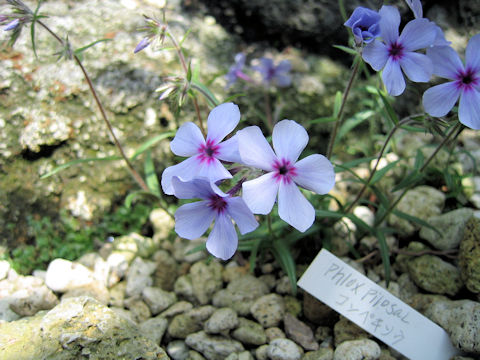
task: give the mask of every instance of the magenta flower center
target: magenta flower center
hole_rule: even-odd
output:
[[[288,160],[286,159],[282,159],[280,160],[276,160],[273,165],[274,171],[274,177],[277,182],[282,181],[286,184],[289,184],[292,180],[292,176],[296,176],[297,174],[296,169],[292,163]]]
[[[202,144],[198,149],[199,154],[198,157],[200,161],[201,162],[205,162],[209,163],[213,161],[215,159],[219,152],[219,145],[214,143],[215,142],[209,139],[208,139],[205,144]]]
[[[471,89],[474,87],[473,86],[478,84],[480,80],[477,76],[477,74],[471,69],[465,69],[467,70],[460,71],[458,75],[458,80],[459,84],[458,85],[459,87],[465,89],[463,90]]]
[[[388,49],[389,56],[396,60],[400,59],[403,55],[403,46],[400,44],[396,42],[393,43],[389,45],[391,46]]]
[[[217,195],[212,195],[209,200],[208,202],[208,206],[219,214],[223,213],[226,209],[227,205],[227,202],[221,197]]]

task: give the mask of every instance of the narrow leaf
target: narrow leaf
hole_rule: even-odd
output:
[[[288,248],[282,240],[274,241],[272,250],[274,255],[276,259],[279,263],[282,269],[287,275],[290,281],[292,289],[292,293],[295,295],[297,291],[297,283],[296,285],[297,280],[296,276],[295,263],[291,253]]]
[[[74,165],[87,162],[100,161],[112,161],[119,160],[123,159],[119,156],[110,156],[108,157],[98,158],[94,158],[78,159],[68,162],[59,166],[48,172],[40,177],[40,179],[44,179],[56,174],[61,171],[66,169],[73,165]]]
[[[343,95],[342,94],[340,91],[337,91],[335,97],[334,105],[333,118],[338,118],[338,114],[339,114],[342,102]]]
[[[398,118],[393,108],[386,97],[383,95],[381,91],[377,89],[377,92],[381,98],[382,101],[387,112],[388,117],[393,123],[395,125],[399,122]]]
[[[352,55],[357,55],[357,52],[353,49],[345,46],[339,45],[333,45],[333,47],[345,52]]]
[[[160,187],[157,175],[155,171],[155,169],[153,161],[151,157],[151,153],[149,150],[146,154],[144,165],[145,176],[146,178],[146,183],[149,188],[152,192],[158,196],[160,196]]]
[[[392,190],[392,192],[395,192],[404,188],[407,188],[415,184],[422,179],[423,175],[416,169],[410,173],[405,177],[397,184],[395,186]]]
[[[402,219],[418,224],[418,225],[426,227],[434,231],[439,235],[441,236],[442,235],[440,231],[424,220],[414,216],[408,214],[398,210],[393,210],[392,213]]]
[[[154,194],[154,193],[141,190],[137,191],[135,191],[128,194],[124,201],[124,204],[126,208],[130,208],[134,200],[139,197],[144,196],[155,197],[153,198],[159,199],[158,195]]]
[[[78,56],[80,54],[89,48],[99,43],[104,42],[112,41],[112,39],[104,38],[106,39],[103,39],[97,40],[81,48],[74,50],[74,54]]]
[[[134,154],[131,158],[132,160],[134,159],[144,152],[149,149],[160,141],[165,139],[169,137],[173,137],[175,134],[175,132],[167,132],[156,136],[151,139],[150,139],[145,142],[136,150]]]
[[[372,185],[379,181],[388,171],[396,166],[396,164],[401,160],[397,160],[391,163],[390,163],[384,167],[379,170],[376,171],[372,178],[370,182],[370,185]]]
[[[378,242],[379,242],[379,247],[385,273],[385,280],[388,287],[390,280],[391,273],[390,256],[388,247],[385,236],[382,230],[381,229],[377,229],[376,233]]]
[[[376,159],[376,157],[367,157],[365,158],[361,158],[357,159],[341,164],[334,164],[336,173],[344,171],[356,167],[361,164],[371,162],[371,161]]]

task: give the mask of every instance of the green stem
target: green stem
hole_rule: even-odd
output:
[[[265,113],[267,121],[267,126],[269,127],[270,133],[271,131],[272,133],[274,124],[273,119],[271,108],[270,97],[268,91],[268,89],[265,89],[264,95]]]
[[[456,136],[464,129],[463,125],[459,122],[452,127],[448,133],[434,151],[425,162],[421,168],[419,169],[419,173],[422,173],[427,167],[437,154],[443,147],[449,141],[453,134],[457,133]],[[406,187],[403,191],[397,198],[388,208],[380,218],[375,220],[375,227],[382,223],[385,219],[393,210],[410,189],[414,186],[415,183],[412,183],[410,186]]]
[[[344,108],[352,86],[358,72],[360,61],[360,59],[356,59],[350,77],[343,95],[342,101],[332,133],[328,144],[326,157],[329,159],[331,157],[336,138],[338,131],[343,119]]]
[[[130,161],[126,155],[120,143],[113,130],[113,128],[107,116],[103,106],[98,96],[94,86],[86,70],[78,57],[73,53],[73,57],[75,61],[80,68],[83,74],[91,92],[98,107],[109,132],[113,139],[116,146],[119,151],[121,156],[125,162],[130,172],[134,179],[138,184],[144,191],[150,191],[148,187],[142,178],[139,174],[134,168]],[[65,46],[64,41],[57,35],[45,24],[41,21],[37,19],[37,23],[45,29],[63,46]]]
[[[359,192],[356,197],[344,212],[346,214],[351,211],[361,198],[363,194],[369,186],[372,179],[375,174],[378,167],[380,161],[386,149],[388,144],[395,133],[401,126],[405,125],[410,122],[412,118],[419,115],[412,115],[398,122],[390,132],[387,137],[380,152],[377,157],[376,162],[371,172],[369,177]]]

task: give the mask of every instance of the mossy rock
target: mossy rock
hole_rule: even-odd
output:
[[[480,293],[480,220],[474,217],[472,217],[465,226],[464,235],[459,248],[459,265],[461,273],[461,277],[465,283],[467,289],[474,293]]]

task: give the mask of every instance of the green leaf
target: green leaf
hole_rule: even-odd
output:
[[[384,268],[385,274],[385,280],[387,285],[387,287],[390,281],[391,273],[390,256],[388,246],[386,240],[385,235],[381,229],[377,229],[376,234],[377,240],[378,238],[380,252]]]
[[[339,91],[337,91],[335,97],[334,105],[334,109],[332,117],[336,119],[337,119],[339,114],[342,102],[342,97],[343,99],[342,93]]]
[[[339,130],[336,141],[338,141],[343,138],[346,134],[359,125],[370,118],[370,117],[375,115],[375,112],[371,110],[365,110],[360,112],[359,112],[352,117],[346,120]]]
[[[192,30],[190,27],[185,33],[183,37],[182,38],[179,43],[180,47],[182,46],[184,41],[185,41],[187,37],[190,33]]]
[[[138,190],[140,191],[135,191],[128,194],[124,201],[124,203],[125,207],[129,209],[135,199],[141,196],[148,196],[153,197],[157,199],[159,199],[158,195],[157,195],[152,192],[148,192],[143,190]]]
[[[112,161],[119,160],[123,159],[119,156],[110,156],[108,157],[98,158],[94,158],[78,159],[68,162],[59,166],[48,172],[40,177],[40,179],[44,179],[56,174],[61,171],[66,169],[73,165],[74,165],[87,162],[98,161]]]
[[[353,49],[345,46],[339,45],[333,45],[333,47],[345,52],[352,55],[357,55],[357,52]]]
[[[81,48],[74,50],[74,54],[77,56],[78,56],[86,50],[91,47],[99,43],[104,42],[112,41],[112,39],[108,39],[107,38],[103,39],[97,40]]]
[[[285,242],[281,240],[274,241],[273,244],[272,251],[277,261],[280,265],[282,269],[287,275],[290,281],[292,289],[292,292],[295,296],[297,291],[297,286],[296,282],[297,282],[296,274],[295,263],[290,250],[286,245]]]
[[[250,252],[249,263],[250,271],[252,272],[254,271],[257,257],[258,251],[262,241],[262,238],[258,237],[260,238],[255,239],[253,243],[253,245]]]
[[[209,106],[214,107],[218,106],[220,103],[213,93],[203,84],[197,80],[193,80],[191,84],[193,88],[199,91],[207,100],[209,104]]]
[[[187,75],[186,73],[186,78],[188,82],[191,82],[192,78],[192,71],[191,62],[189,62],[188,66]]]
[[[423,166],[425,158],[422,151],[419,149],[418,149],[416,154],[414,166],[414,169],[417,170],[421,168]]]
[[[156,136],[151,139],[148,140],[141,145],[140,146],[135,152],[131,159],[132,160],[136,158],[141,154],[156,144],[160,141],[165,139],[169,137],[173,137],[175,134],[175,132],[167,132]]]
[[[381,99],[387,112],[388,118],[392,121],[394,125],[398,124],[399,120],[393,108],[386,97],[386,96],[383,95],[381,90],[377,89],[377,92]]]
[[[410,173],[399,182],[392,190],[392,192],[395,192],[401,189],[406,188],[412,186],[422,179],[423,175],[416,169]]]
[[[48,16],[42,15],[37,15],[43,0],[39,0],[36,8],[34,12],[32,17],[31,28],[30,27],[31,32],[31,36],[32,48],[35,56],[38,60],[37,51],[36,53],[35,33],[35,24],[37,20],[42,18],[46,18]]]
[[[364,158],[361,158],[340,164],[334,163],[335,168],[335,172],[338,173],[344,171],[346,171],[359,165],[364,163],[368,163],[377,158],[378,157],[368,157]]]
[[[395,209],[395,210],[392,211],[393,214],[405,220],[418,224],[418,225],[426,227],[434,231],[439,235],[442,236],[441,232],[424,220]]]
[[[326,117],[322,117],[308,121],[309,124],[326,123],[334,122],[338,119],[335,117],[330,116]]]
[[[401,160],[397,160],[395,161],[390,163],[384,167],[379,170],[376,171],[372,178],[370,182],[370,185],[372,185],[379,181],[388,171],[396,166],[396,164]]]
[[[230,96],[225,99],[224,99],[223,103],[231,102],[233,100],[239,97],[244,97],[248,95],[245,93],[236,93],[238,94],[234,94]]]
[[[147,151],[144,164],[144,168],[146,180],[146,183],[149,188],[155,195],[160,196],[161,192],[160,191],[160,187],[152,158],[151,157],[151,152]]]

